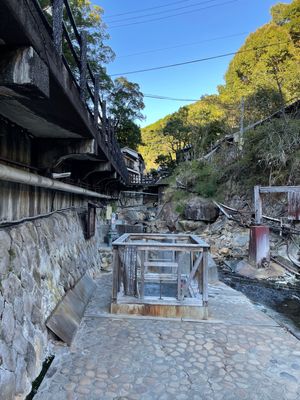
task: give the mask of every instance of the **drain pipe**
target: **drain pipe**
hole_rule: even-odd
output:
[[[109,196],[92,191],[76,186],[57,181],[49,178],[38,175],[19,169],[6,165],[0,164],[0,180],[17,183],[38,187],[72,193],[79,195],[83,195],[89,197],[93,197],[101,199],[111,199],[111,197]]]

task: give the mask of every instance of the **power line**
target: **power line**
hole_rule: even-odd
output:
[[[231,38],[236,37],[247,35],[250,33],[248,32],[242,32],[244,33],[239,33],[218,37],[212,38],[200,41],[188,43],[183,44],[174,46],[156,49],[149,50],[137,53],[134,53],[126,55],[117,56],[117,58],[123,58],[136,56],[140,55],[153,53],[167,50],[172,49],[186,47],[204,43]]]
[[[111,15],[108,15],[107,18],[112,18],[120,16],[127,15],[135,13],[138,13],[146,11],[150,11],[150,10],[163,8],[174,5],[187,2],[192,0],[182,0],[180,1],[179,1],[168,3],[164,5],[141,9],[129,11],[124,13],[115,14]]]
[[[172,64],[156,67],[139,70],[132,71],[119,73],[117,74],[113,74],[110,76],[115,76],[126,75],[145,72],[164,69],[171,68],[179,66],[202,62],[217,59],[222,58],[239,54],[245,53],[262,49],[269,47],[276,46],[276,45],[290,43],[288,42],[276,42],[278,43],[274,43],[262,46],[258,46],[254,48],[250,49],[242,50],[235,52],[227,53],[219,55],[189,61],[178,63]]]
[[[197,6],[203,4],[212,3],[217,1],[219,0],[204,0],[206,1],[202,1],[195,3],[191,3],[193,4],[183,6],[168,10],[160,11],[152,13],[130,17],[125,18],[112,21],[109,22],[112,23],[112,24],[122,22],[128,21],[140,18],[144,18],[156,15],[160,15],[164,13],[168,13],[180,10]]]
[[[157,95],[145,94],[144,93],[143,97],[148,98],[160,100],[180,101],[185,102],[196,102],[200,100],[201,99],[183,99],[170,97]]]
[[[131,26],[141,24],[158,21],[167,19],[172,18],[178,16],[184,15],[197,12],[204,10],[221,6],[229,4],[234,3],[241,0],[231,0],[225,2],[205,7],[200,8],[190,11],[183,12],[159,18],[156,18],[144,21],[140,21],[131,23],[118,25],[108,27],[111,29],[115,28]]]

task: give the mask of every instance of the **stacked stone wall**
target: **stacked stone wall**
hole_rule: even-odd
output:
[[[97,217],[97,228],[95,236],[87,241],[85,237],[85,227],[82,216],[75,211],[71,211],[63,213],[56,213],[46,218],[38,219],[0,230],[0,400],[24,399],[30,390],[32,382],[40,373],[44,359],[49,355],[49,334],[45,326],[45,321],[68,290],[73,287],[83,274],[87,272],[93,277],[97,276],[101,269],[101,247],[106,226],[102,222],[99,213]]]

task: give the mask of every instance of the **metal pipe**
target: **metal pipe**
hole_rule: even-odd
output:
[[[32,186],[61,191],[75,194],[104,199],[111,199],[111,197],[109,196],[92,191],[76,186],[57,181],[49,178],[38,175],[19,169],[12,167],[6,165],[0,164],[0,180],[17,183],[24,184]]]
[[[136,194],[141,195],[152,196],[156,196],[157,198],[158,194],[154,193],[141,192],[133,191],[122,191],[119,193],[130,194]]]

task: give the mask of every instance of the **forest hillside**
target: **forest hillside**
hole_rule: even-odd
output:
[[[181,108],[176,112],[158,121],[142,130],[142,144],[139,149],[145,159],[148,170],[161,165],[174,167],[175,153],[189,146],[193,149],[192,159],[197,163],[207,154],[217,141],[227,136],[240,131],[242,127],[247,127],[271,115],[278,110],[282,110],[282,118],[271,121],[254,130],[248,129],[238,146],[240,151],[238,163],[248,170],[250,166],[254,172],[264,176],[271,183],[293,181],[293,176],[287,176],[287,171],[296,168],[299,155],[299,131],[300,123],[291,114],[285,115],[285,107],[300,97],[300,0],[294,0],[290,4],[279,3],[270,9],[271,17],[270,22],[250,34],[230,63],[224,78],[224,84],[219,86],[216,95],[205,95],[197,102]],[[220,179],[220,174],[216,173],[216,180]],[[211,165],[205,168],[214,169]]]

